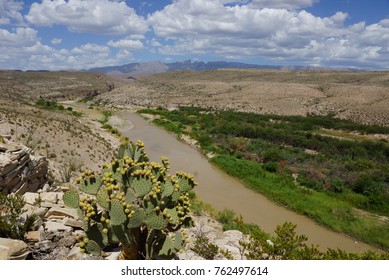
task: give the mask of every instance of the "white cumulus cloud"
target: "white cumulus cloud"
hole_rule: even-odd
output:
[[[23,2],[21,1],[9,0],[1,0],[0,3],[0,25],[2,25],[9,24],[13,22],[20,23],[23,21],[23,17],[20,11],[23,9]]]
[[[0,29],[0,47],[18,47],[31,46],[35,44],[38,40],[37,33],[37,31],[31,28],[29,28],[19,27],[14,30],[14,32],[6,30],[7,29]]]
[[[291,10],[295,9],[299,9],[309,7],[316,3],[317,2],[319,2],[319,0],[253,0],[250,4],[251,7],[256,8],[268,8],[287,9]]]
[[[61,43],[62,41],[62,39],[58,38],[53,38],[51,41],[51,42],[53,45],[57,45]]]
[[[143,49],[143,43],[139,40],[135,40],[121,39],[123,40],[114,41],[110,40],[107,44],[108,46],[121,49]]]
[[[228,1],[218,0],[211,1],[203,0],[176,0],[165,8],[150,15],[148,20],[157,36],[170,42],[158,48],[159,52],[166,55],[210,54],[227,58],[262,58],[286,64],[292,63],[327,66],[342,66],[385,67],[389,43],[389,20],[383,20],[375,24],[366,26],[363,22],[348,26],[344,25],[349,14],[339,11],[328,17],[322,17],[316,16],[304,10],[295,9],[314,4],[317,1],[255,1],[246,4],[232,5],[224,5]],[[272,8],[260,8],[260,4],[267,4],[272,2]]]
[[[51,26],[56,24],[67,26],[70,31],[77,32],[85,32],[103,34],[123,34],[128,35],[135,34],[143,34],[148,31],[148,26],[144,18],[137,15],[134,9],[126,5],[124,1],[119,2],[106,0],[43,0],[42,3],[33,3],[26,18],[31,23],[40,26]]]

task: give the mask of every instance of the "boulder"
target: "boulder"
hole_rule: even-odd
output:
[[[30,252],[26,243],[20,240],[10,239],[4,238],[0,238],[0,255],[3,259],[14,260],[25,260],[29,254]]]
[[[35,205],[37,201],[38,201],[40,196],[39,195],[38,193],[28,192],[26,192],[23,196],[25,200],[26,204],[33,205]]]
[[[56,192],[43,192],[40,194],[42,201],[49,203],[56,204],[57,204],[58,200],[58,193]]]

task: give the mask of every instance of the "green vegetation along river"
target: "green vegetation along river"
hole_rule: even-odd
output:
[[[145,144],[146,148],[151,160],[158,161],[161,156],[167,156],[171,164],[172,172],[179,170],[191,173],[194,175],[199,184],[196,192],[202,200],[219,210],[230,209],[241,215],[245,222],[257,224],[264,230],[268,232],[272,232],[276,226],[285,222],[289,221],[297,225],[297,233],[307,235],[310,243],[317,244],[323,249],[330,248],[339,248],[351,252],[360,252],[368,250],[375,250],[375,248],[362,242],[357,241],[345,235],[331,231],[319,225],[310,219],[278,205],[262,195],[247,188],[238,180],[224,173],[212,164],[196,149],[178,140],[176,136],[150,123],[137,114],[129,112],[123,112],[119,114],[120,118],[125,119],[133,124],[129,128],[121,130],[121,133],[133,140],[141,139]]]

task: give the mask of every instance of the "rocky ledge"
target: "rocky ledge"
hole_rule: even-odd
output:
[[[0,143],[0,191],[5,194],[14,193],[22,195],[27,192],[34,192],[43,187],[47,182],[48,163],[45,157],[36,157],[31,154],[31,149],[25,146],[15,144],[5,140],[7,143]]]
[[[9,259],[14,260],[23,259],[46,260],[79,260],[104,259],[113,260],[118,258],[120,248],[113,248],[102,257],[95,257],[81,252],[76,245],[76,236],[80,234],[84,234],[82,221],[78,219],[77,210],[65,207],[62,198],[66,187],[51,187],[47,184],[37,192],[28,192],[23,195],[26,202],[24,209],[27,211],[19,218],[24,219],[28,216],[33,214],[37,216],[33,231],[27,232],[25,241],[0,238],[0,259]],[[243,259],[242,249],[238,242],[247,238],[240,232],[232,230],[223,232],[221,224],[211,217],[207,215],[193,217],[195,227],[186,229],[190,241],[187,245],[183,253],[179,254],[178,258],[184,260],[197,260],[205,259],[193,250],[195,242],[198,237],[207,237],[210,243],[219,247],[219,253],[215,254],[215,259],[227,259],[220,251],[228,251],[234,259]]]

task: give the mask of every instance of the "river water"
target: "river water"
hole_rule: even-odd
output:
[[[262,195],[252,191],[245,187],[241,182],[230,176],[224,173],[214,166],[198,151],[193,147],[179,141],[175,136],[156,126],[151,124],[135,113],[123,112],[119,114],[121,118],[131,122],[132,125],[128,128],[120,131],[126,136],[135,141],[139,139],[143,141],[147,152],[151,160],[160,162],[160,156],[168,156],[171,166],[171,175],[177,171],[182,171],[190,173],[194,175],[199,186],[194,190],[202,200],[219,210],[230,209],[242,216],[245,222],[257,224],[264,230],[268,232],[273,232],[276,226],[285,222],[289,221],[297,225],[296,231],[300,234],[304,234],[308,236],[308,241],[314,244],[318,244],[321,249],[332,248],[338,248],[352,252],[361,252],[369,249],[377,250],[371,246],[355,240],[345,235],[333,232],[317,224],[313,221],[306,217],[293,212],[272,202]]]

